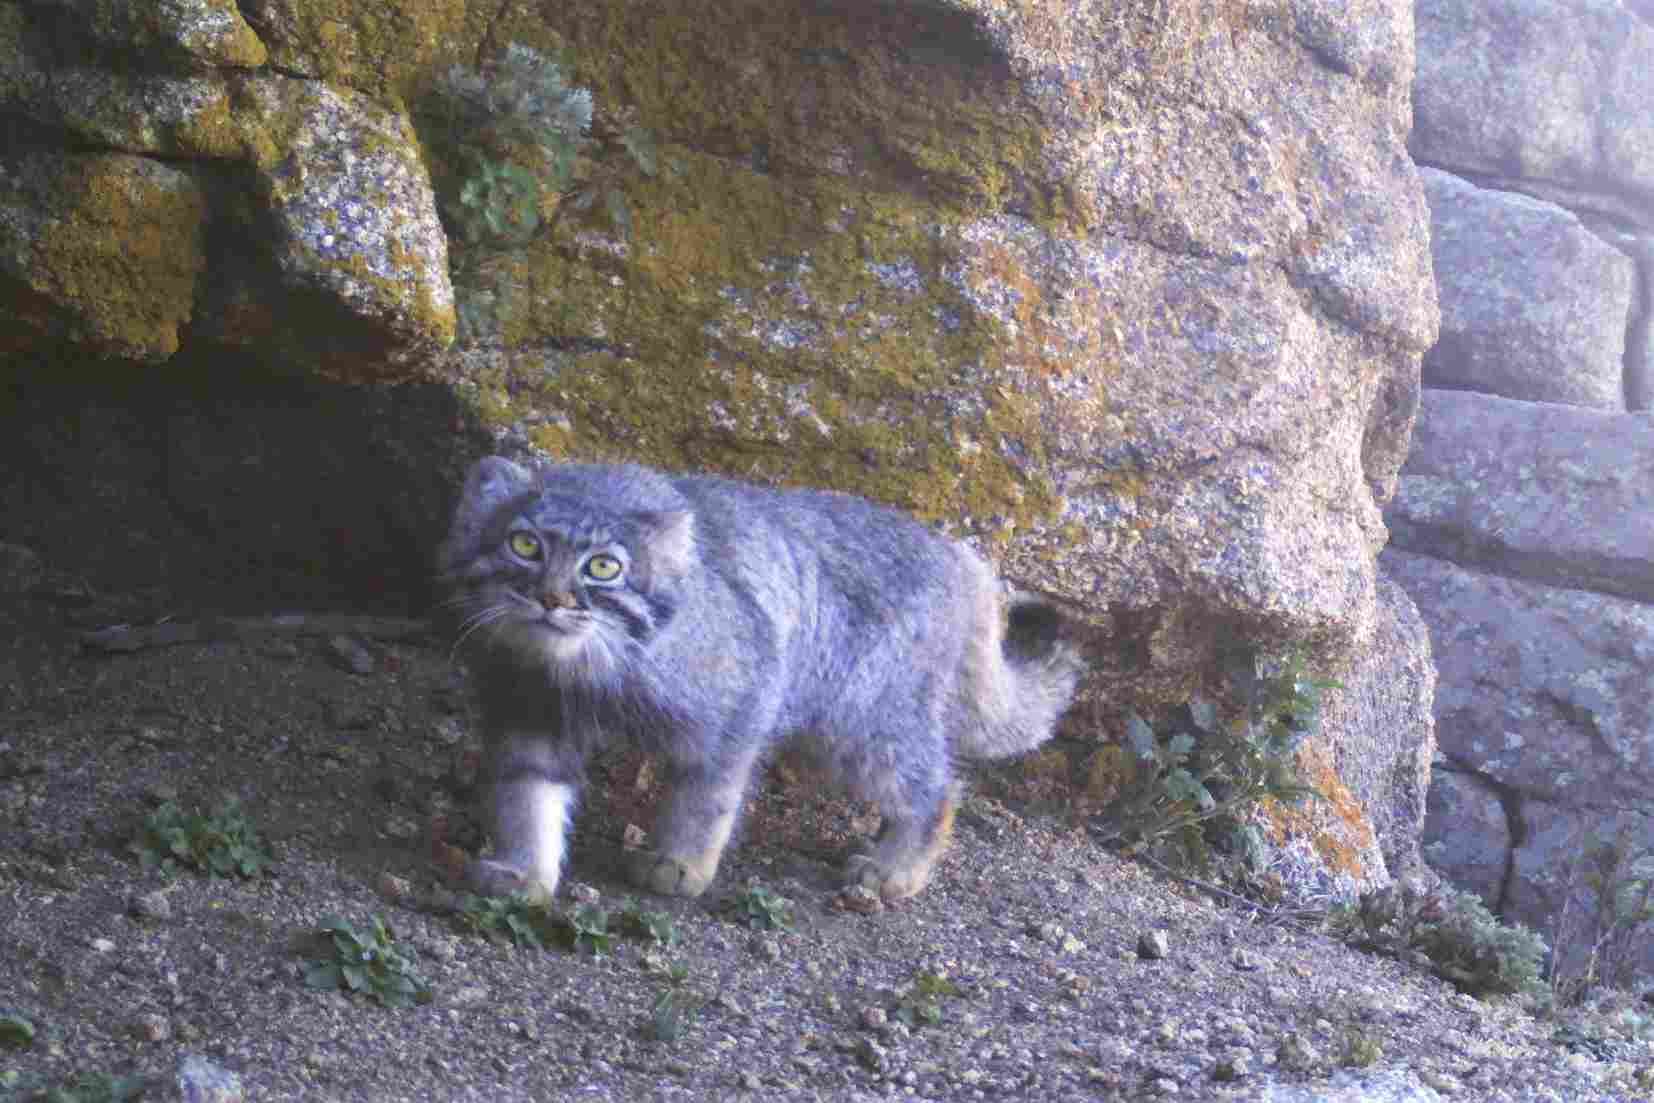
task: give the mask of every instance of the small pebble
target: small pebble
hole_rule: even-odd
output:
[[[166,1016],[155,1013],[147,1013],[139,1016],[132,1024],[131,1033],[142,1040],[153,1043],[167,1040],[172,1034],[170,1022]]]
[[[411,883],[405,879],[386,872],[381,872],[376,879],[376,888],[380,895],[390,901],[398,901],[408,896],[411,891]]]
[[[330,661],[340,668],[348,672],[360,675],[373,674],[377,668],[377,663],[372,653],[358,641],[341,635],[329,638],[326,647],[326,653]]]
[[[1152,960],[1162,960],[1169,954],[1169,937],[1165,931],[1161,930],[1147,931],[1140,935],[1137,944],[1137,953],[1140,958]]]
[[[128,913],[137,918],[155,920],[166,920],[171,918],[171,908],[168,893],[164,890],[155,890],[150,892],[132,895],[128,901]]]

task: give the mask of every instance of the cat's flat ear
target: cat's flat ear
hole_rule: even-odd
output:
[[[491,512],[501,504],[530,490],[533,485],[533,476],[529,471],[509,460],[499,456],[487,456],[477,461],[469,472],[461,499],[462,508],[467,505],[485,512]]]
[[[645,513],[640,517],[646,533],[646,544],[651,570],[654,574],[673,579],[680,578],[688,573],[694,561],[696,553],[693,512],[686,510]]]
[[[528,471],[503,457],[491,456],[477,461],[471,469],[457,501],[449,534],[437,553],[438,570],[446,574],[477,554],[483,528],[502,506],[532,489],[534,476]]]

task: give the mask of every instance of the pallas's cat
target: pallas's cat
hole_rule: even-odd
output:
[[[841,493],[768,489],[719,478],[669,475],[638,466],[557,464],[533,471],[491,456],[471,469],[439,560],[458,646],[477,682],[486,745],[479,782],[495,855],[473,864],[469,877],[479,892],[554,894],[564,861],[567,832],[589,752],[617,738],[631,739],[664,760],[671,785],[648,847],[633,854],[632,878],[654,892],[699,895],[712,881],[755,766],[778,743],[794,739],[858,796],[879,803],[884,827],[870,852],[850,859],[849,878],[892,900],[920,892],[948,840],[957,793],[954,760],[1010,756],[1043,742],[1071,698],[1082,665],[1055,610],[1035,598],[1007,592],[978,554],[890,509]]]

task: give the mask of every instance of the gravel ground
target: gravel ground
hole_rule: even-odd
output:
[[[1623,1100],[1651,1098],[1654,1050],[1622,1029],[1624,1011],[1608,1005],[1560,1021],[1535,1017],[1515,1002],[1479,1002],[1409,965],[1352,950],[1323,935],[1247,918],[1096,847],[1080,821],[1031,813],[979,795],[966,802],[952,851],[919,899],[879,910],[838,892],[835,867],[876,818],[777,768],[754,799],[716,885],[703,900],[640,900],[671,918],[676,944],[618,936],[606,954],[512,947],[456,926],[433,838],[470,843],[462,788],[474,755],[459,677],[434,641],[266,636],[101,654],[81,650],[78,631],[122,617],[119,602],[41,592],[0,596],[0,1008],[36,1028],[26,1045],[0,1021],[0,1100],[29,1099],[92,1074],[134,1078],[147,1099],[177,1098],[180,1067],[238,1075],[244,1099],[374,1100],[934,1099]],[[237,796],[276,856],[269,873],[249,881],[146,872],[126,848],[160,800],[209,809]],[[628,893],[616,856],[623,838],[649,826],[650,764],[623,753],[598,764],[573,851],[567,898],[618,914]],[[380,915],[431,986],[431,1001],[402,1009],[304,986],[306,967],[326,949],[315,930],[327,914],[363,927]],[[755,929],[730,904],[755,884],[790,901],[788,929]],[[1139,954],[1142,935],[1164,933],[1164,957]],[[655,1011],[668,990],[680,1016]]]

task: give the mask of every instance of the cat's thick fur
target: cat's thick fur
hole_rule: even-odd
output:
[[[698,895],[713,878],[754,766],[779,741],[795,736],[859,797],[878,801],[885,825],[871,854],[851,860],[850,878],[894,900],[920,891],[948,840],[955,797],[953,757],[990,758],[1016,754],[1044,741],[1070,700],[1082,665],[1052,608],[1030,597],[1007,594],[978,554],[893,511],[845,494],[767,489],[713,477],[671,476],[638,466],[558,464],[533,472],[491,456],[471,470],[439,560],[458,643],[478,682],[487,745],[481,781],[496,857],[476,864],[471,879],[481,891],[555,893],[587,752],[616,737],[628,737],[665,758],[672,790],[653,832],[654,847],[633,864],[634,879],[656,892]]]

